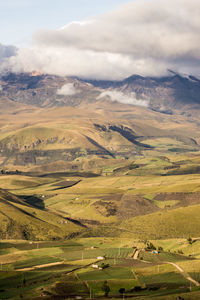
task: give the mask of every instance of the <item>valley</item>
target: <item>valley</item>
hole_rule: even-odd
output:
[[[185,299],[198,299],[200,279],[199,275],[200,257],[199,247],[200,227],[200,144],[199,103],[195,97],[188,103],[177,98],[175,91],[180,88],[180,81],[189,94],[192,83],[198,89],[198,80],[174,76],[160,80],[156,79],[132,77],[121,82],[95,82],[68,77],[62,77],[50,75],[12,74],[1,79],[0,103],[1,107],[0,116],[0,299],[104,299],[107,291],[109,298],[160,299],[177,299],[178,295]],[[153,97],[148,105],[137,105],[122,103],[117,99],[111,99],[104,93],[113,92],[113,88],[118,94],[123,92],[128,97],[129,90],[135,93],[144,101],[147,94]],[[165,100],[165,108],[159,94],[149,93],[159,84],[167,86],[170,81],[174,91],[172,98],[169,93]],[[79,92],[72,95],[62,95],[58,93],[67,83],[77,88]],[[144,91],[138,88],[139,84],[145,86]]]

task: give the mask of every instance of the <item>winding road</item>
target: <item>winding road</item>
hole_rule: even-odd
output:
[[[200,285],[200,283],[195,280],[183,270],[180,266],[175,263],[171,262],[164,262],[171,265],[172,265],[177,268],[177,269],[184,277],[186,279],[192,283],[196,286],[199,287]]]
[[[171,262],[163,261],[163,263],[169,264],[174,266],[181,274],[183,277],[195,285],[195,286],[200,287],[200,283],[194,279],[181,268],[178,264]],[[135,254],[134,252],[133,258],[134,260],[138,260],[139,252],[140,254],[141,249],[136,249]],[[145,262],[144,260],[143,262]]]

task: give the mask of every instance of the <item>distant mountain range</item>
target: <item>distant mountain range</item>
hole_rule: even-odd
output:
[[[12,73],[0,77],[0,87],[1,85],[0,97],[4,96],[13,101],[41,107],[77,106],[83,102],[89,103],[98,101],[103,99],[117,101],[130,104],[143,105],[146,101],[146,106],[156,111],[169,114],[173,114],[174,111],[181,113],[188,113],[188,109],[200,109],[200,81],[197,77],[190,75],[183,75],[170,71],[170,76],[162,77],[144,77],[137,75],[133,75],[121,81],[89,80],[71,77],[59,77],[59,76],[34,73],[31,74],[27,73],[16,74]],[[58,92],[66,85],[73,85],[73,92]],[[109,92],[107,95],[105,91]]]
[[[188,105],[192,108],[197,104],[200,105],[200,81],[198,78],[191,75],[181,75],[177,73],[171,71],[171,76],[163,77],[144,77],[136,75],[133,75],[121,81],[103,81],[87,80],[95,87],[106,89],[113,89],[121,91],[125,93],[135,93],[137,99],[147,100],[150,108],[163,112],[168,113],[172,113],[173,109],[179,109],[183,110],[183,106]]]

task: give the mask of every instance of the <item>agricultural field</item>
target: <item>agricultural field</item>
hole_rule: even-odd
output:
[[[141,299],[151,299],[155,298],[162,299],[167,295],[172,297],[167,299],[175,299],[175,295],[181,295],[184,293],[191,296],[198,293],[198,286],[188,280],[185,274],[189,274],[194,280],[198,281],[200,261],[198,259],[198,253],[194,251],[193,257],[176,253],[184,247],[187,248],[192,247],[187,240],[182,240],[182,244],[176,240],[151,241],[153,246],[163,245],[163,250],[156,254],[149,250],[145,250],[145,243],[138,240],[106,238],[77,238],[69,241],[35,242],[18,241],[14,240],[10,241],[1,241],[0,248],[0,295],[1,299],[37,299],[43,298],[48,299],[71,297],[73,298],[77,296],[84,298],[103,298],[107,288],[109,297],[118,298],[123,295]],[[184,270],[184,273],[177,269],[177,266],[170,264],[172,262],[176,264]],[[139,251],[138,258],[134,257],[135,251]],[[178,251],[172,251],[175,247]],[[180,249],[177,249],[179,244]]]

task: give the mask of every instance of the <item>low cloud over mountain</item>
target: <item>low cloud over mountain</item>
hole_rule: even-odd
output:
[[[200,62],[200,42],[199,38],[200,28],[200,2],[196,0],[138,0],[130,2],[107,14],[82,22],[75,22],[68,25],[59,30],[38,31],[34,36],[33,45],[29,48],[20,49],[17,55],[9,59],[9,66],[14,71],[26,71],[39,70],[46,73],[52,73],[60,75],[74,75],[83,77],[107,79],[120,79],[131,74],[150,75],[157,76],[166,74],[166,70],[170,68],[180,72],[198,74]]]
[[[72,84],[74,83],[69,83],[64,85],[57,91],[58,96],[59,95],[62,95],[71,96],[76,94],[80,92],[78,89],[76,89],[74,85]]]
[[[133,93],[133,92],[127,95],[120,91],[111,90],[107,90],[107,91],[102,92],[98,97],[97,99],[106,98],[110,99],[108,100],[116,101],[121,103],[134,105],[147,107],[148,105],[148,101],[139,99],[137,99],[135,93]]]

